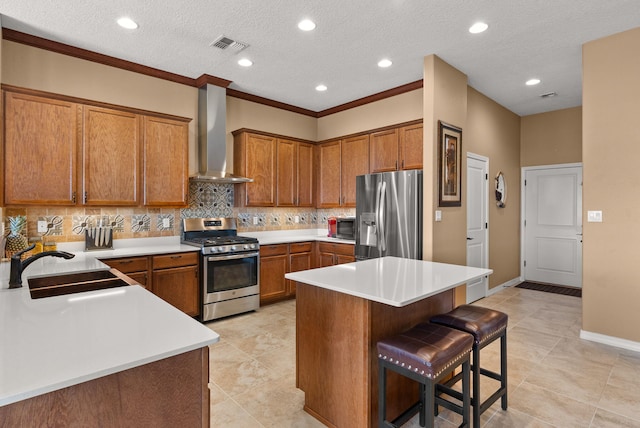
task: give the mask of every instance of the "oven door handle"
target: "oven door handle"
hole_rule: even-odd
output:
[[[225,256],[226,255],[213,256],[209,256],[207,257],[207,261],[218,261],[225,260],[240,259],[259,256],[259,252],[255,252],[251,253],[247,253],[237,254]]]

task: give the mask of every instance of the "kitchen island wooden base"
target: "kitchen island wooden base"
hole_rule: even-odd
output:
[[[433,315],[451,310],[454,305],[454,289],[448,290],[403,307],[396,307],[327,289],[297,282],[296,325],[296,386],[305,392],[305,410],[329,427],[377,427],[378,401],[378,370],[376,344],[378,340],[404,331],[420,322],[427,321]],[[394,373],[389,373],[387,391],[387,415],[390,420],[394,418],[416,401],[418,388],[416,383]]]
[[[51,426],[140,427],[145,426],[162,427],[209,427],[209,394],[208,385],[209,373],[208,346],[137,367],[0,407],[0,425],[9,427],[30,426]]]

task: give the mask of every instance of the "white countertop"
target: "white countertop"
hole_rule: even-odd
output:
[[[260,245],[268,245],[284,243],[288,243],[312,241],[318,241],[351,244],[355,244],[355,240],[351,240],[327,237],[327,229],[296,229],[294,230],[264,231],[260,232],[239,232],[238,235],[253,237],[259,240]]]
[[[8,290],[9,262],[0,262],[0,406],[159,360],[206,346],[219,340],[218,334],[139,286],[129,286],[32,300],[28,288],[28,277],[109,268],[95,257],[106,258],[181,251],[197,251],[197,247],[181,246],[178,241],[177,245],[151,245],[151,249],[143,247],[94,252],[80,252],[71,260],[48,257],[35,261],[24,270],[22,288]],[[58,249],[67,250],[62,244]]]
[[[363,298],[369,300],[398,307],[402,307],[466,283],[483,276],[494,273],[491,269],[487,269],[417,260],[392,257],[384,257],[333,266],[290,273],[284,275],[288,279]]]

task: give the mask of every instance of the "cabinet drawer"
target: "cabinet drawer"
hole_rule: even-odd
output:
[[[116,269],[125,274],[129,273],[145,271],[148,269],[148,257],[131,257],[129,258],[110,259],[100,260],[104,263],[111,267]]]
[[[355,253],[355,246],[352,244],[343,244],[337,243],[319,242],[319,251],[322,252],[339,254],[344,255],[349,255],[353,256]]]
[[[302,242],[298,243],[291,243],[290,246],[290,253],[292,253],[311,252],[312,248],[312,243],[310,242]]]
[[[260,255],[261,257],[277,255],[286,255],[288,252],[288,244],[274,244],[272,245],[266,245],[260,247]]]
[[[199,257],[199,253],[195,252],[187,252],[183,253],[179,253],[153,256],[153,270],[185,266],[196,265],[198,264]]]

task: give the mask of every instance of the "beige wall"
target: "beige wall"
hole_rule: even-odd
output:
[[[638,184],[640,180],[640,83],[637,78],[640,74],[640,28],[632,30],[588,43],[583,46],[583,195],[583,220],[588,210],[603,210],[603,223],[584,223],[583,266],[583,330],[640,342],[640,312],[638,308],[640,300],[640,286],[638,282],[638,239],[640,235]]]
[[[443,61],[434,54],[424,59],[424,94],[423,98],[424,120],[424,149],[423,153],[424,175],[424,238],[423,247],[425,260],[466,265],[466,185],[466,151],[467,91],[467,76]],[[438,120],[462,128],[462,157],[461,174],[462,202],[460,207],[439,207],[437,170]],[[466,302],[466,286],[456,288],[456,304]],[[434,210],[442,210],[442,221],[434,222]]]
[[[520,117],[495,102],[469,86],[468,90],[467,121],[467,130],[463,139],[467,151],[489,158],[489,267],[495,271],[489,278],[489,289],[520,277],[520,169],[519,165],[520,153]],[[499,208],[494,202],[493,192],[495,183],[494,178],[501,170],[504,174],[507,184],[507,199],[505,208]]]
[[[570,163],[578,163],[582,161],[582,106],[521,117],[521,131],[520,140],[521,152],[520,163],[521,167]]]
[[[327,116],[318,119],[318,141],[320,141],[396,124],[423,118],[422,103],[422,89],[419,89],[354,108]]]

